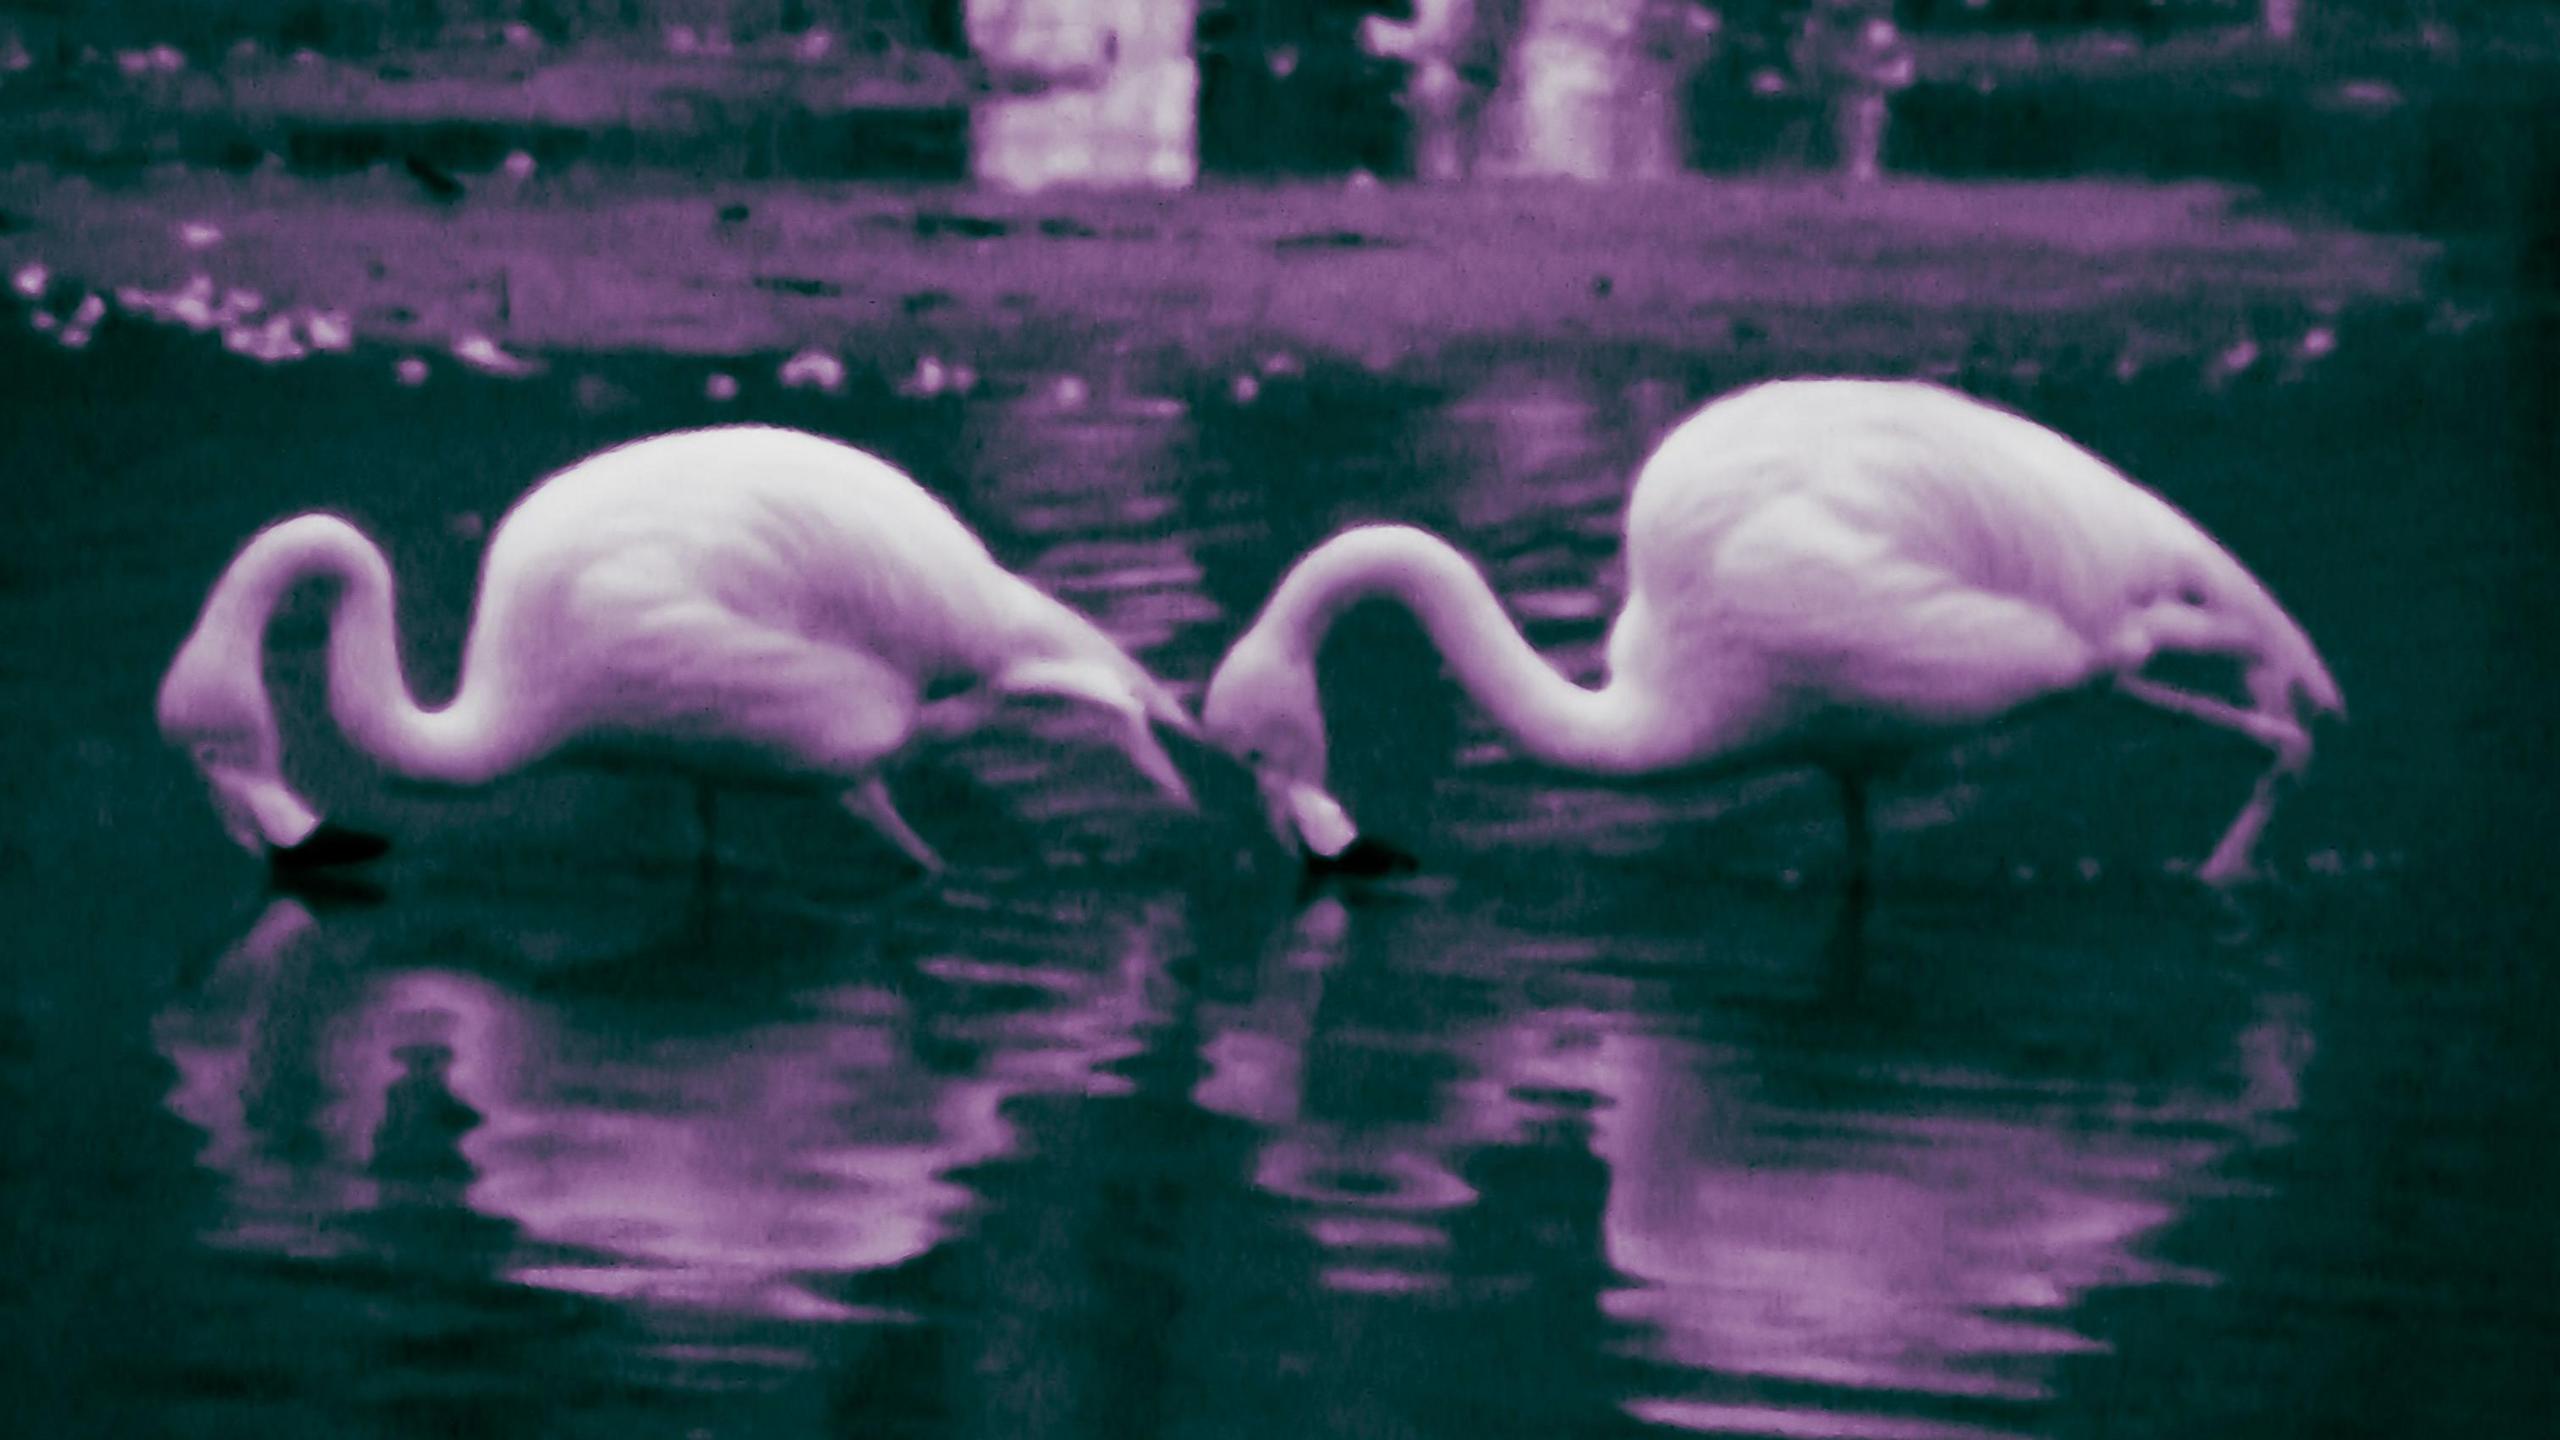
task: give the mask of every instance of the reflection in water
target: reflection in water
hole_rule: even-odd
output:
[[[843,1320],[858,1312],[833,1296],[846,1276],[905,1263],[950,1236],[971,1198],[951,1174],[1009,1151],[1017,1141],[999,1109],[1024,1092],[1101,1088],[1097,1068],[1129,1053],[1160,928],[1149,915],[1087,935],[1099,948],[1026,969],[951,956],[926,957],[918,969],[943,986],[1005,995],[994,1014],[963,1023],[923,1012],[906,988],[853,976],[794,990],[776,1012],[705,1030],[628,1006],[541,998],[522,986],[432,962],[415,926],[322,927],[299,899],[277,898],[201,987],[164,1011],[155,1038],[179,1076],[169,1106],[208,1137],[198,1162],[228,1182],[227,1212],[211,1243],[309,1257],[363,1250],[384,1206],[442,1192],[513,1235],[498,1274],[537,1287],[770,1319]],[[692,956],[715,974],[739,960]]]
[[[1316,1278],[1343,1291],[1429,1289],[1442,1281],[1431,1262],[1448,1243],[1436,1220],[1478,1198],[1451,1165],[1455,1151],[1490,1137],[1465,1135],[1428,1101],[1416,1110],[1382,1088],[1397,1079],[1391,1064],[1363,1063],[1380,1053],[1412,1060],[1427,1055],[1435,1042],[1423,1036],[1320,1030],[1317,1021],[1328,973],[1340,965],[1350,918],[1340,899],[1322,896],[1302,911],[1288,936],[1266,956],[1251,999],[1240,1006],[1203,1006],[1202,1076],[1191,1099],[1206,1110],[1250,1121],[1266,1133],[1251,1173],[1257,1187],[1305,1207],[1305,1231],[1336,1260]],[[1310,1075],[1310,1057],[1382,1086],[1342,1102]]]
[[[0,865],[22,959],[0,1003],[0,1086],[14,1106],[0,1220],[22,1244],[6,1301],[15,1356],[75,1403],[123,1395],[133,1424],[27,1422],[42,1434],[907,1435],[1607,1436],[1670,1426],[1787,1435],[2501,1433],[2548,1411],[2548,1293],[2549,911],[2519,868],[2547,820],[2540,652],[2516,628],[2553,607],[2517,498],[2548,493],[2548,454],[2514,464],[2507,370],[2346,326],[2312,381],[2201,400],[2163,386],[2051,391],[2055,419],[2192,503],[2316,612],[2369,699],[2289,823],[2309,873],[2269,938],[2214,942],[2156,883],[2188,821],[2159,775],[2214,758],[2128,728],[2039,760],[2032,741],[1905,784],[1882,828],[1910,851],[1878,905],[1865,967],[1823,964],[1826,886],[1782,890],[1835,851],[1828,803],[1758,805],[1748,784],[1687,801],[1558,785],[1489,745],[1417,644],[1347,649],[1336,759],[1432,860],[1437,892],[1288,911],[1144,889],[1079,901],[1059,884],[866,916],[879,888],[774,806],[724,816],[725,876],[743,890],[688,944],[644,948],[626,921],[692,858],[689,821],[647,788],[536,787],[475,812],[533,836],[425,823],[376,911],[276,903],[204,974],[161,994],[170,951],[241,883],[153,744],[131,678],[155,673],[232,543],[274,514],[325,506],[372,516],[421,577],[401,615],[430,690],[449,685],[477,552],[442,527],[631,422],[578,419],[545,384],[429,386],[386,411],[373,365],[241,376],[136,336],[112,376],[11,355],[18,483],[48,544],[9,556],[0,607],[23,647],[0,672],[25,764],[0,768],[21,824]],[[678,371],[618,371],[674,424],[750,418],[829,427],[938,478],[1008,563],[1059,587],[1175,680],[1197,682],[1291,557],[1357,517],[1428,522],[1482,559],[1546,653],[1587,668],[1615,593],[1618,509],[1635,460],[1690,402],[1795,358],[1741,344],[1668,381],[1493,373],[1469,396],[1272,355],[1246,400],[1215,376],[1187,410],[1119,395],[918,404],[750,395],[716,416]],[[1128,812],[1100,829],[1201,849],[1095,751],[993,747],[1029,811]],[[2128,810],[2101,877],[2043,822]],[[1021,854],[997,807],[968,806],[986,853]],[[300,630],[277,637],[282,681],[319,680]]]
[[[2072,1310],[2092,1288],[2198,1279],[2142,1257],[2141,1242],[2176,1218],[2188,1196],[2267,1119],[2257,1107],[2290,1094],[2289,1082],[2235,1094],[2150,1097],[2021,1093],[2015,1078],[1959,1070],[1894,1076],[1892,1109],[1845,1114],[1763,1096],[1742,1057],[1718,1047],[1653,1035],[1613,1034],[1560,1054],[1553,1042],[1529,1069],[1549,1084],[1585,1086],[1608,1101],[1595,1119],[1595,1145],[1613,1174],[1606,1229],[1611,1263],[1633,1283],[1608,1297],[1610,1314],[1648,1328],[1662,1357],[1724,1382],[1771,1378],[1866,1392],[2044,1401],[2056,1393],[2046,1358],[2101,1348],[2074,1325]],[[1700,1422],[1723,1408],[1693,1400],[1647,1399],[1637,1412],[1670,1423]],[[2267,1015],[2257,1025],[2287,1028],[2291,1019]]]
[[[1456,527],[1480,540],[1494,554],[1510,557],[1538,546],[1580,539],[1601,541],[1614,551],[1633,461],[1621,430],[1607,424],[1599,381],[1580,374],[1560,375],[1526,366],[1493,372],[1442,412],[1452,480],[1443,500]],[[1534,619],[1542,607],[1533,601],[1527,608]]]
[[[1191,428],[1178,406],[1122,395],[1117,387],[1064,404],[1053,392],[976,405],[958,417],[954,445],[964,507],[1008,565],[1085,614],[1133,655],[1212,646],[1226,612],[1205,592],[1202,566],[1189,531],[1169,521],[1181,503],[1184,470],[1179,455]],[[1102,825],[1145,816],[1142,793],[1083,769],[1064,771],[1053,743],[1013,744],[994,738],[970,747],[982,778],[1013,789],[1015,807],[1028,821]],[[1065,709],[1032,730],[1034,740],[1102,723],[1091,713]],[[1139,847],[1123,835],[1110,835],[1098,849],[1102,864],[1126,864]],[[1192,703],[1195,684],[1178,671],[1161,671],[1178,697]]]
[[[1808,1056],[1722,1016],[1676,1017],[1642,987],[1597,985],[1577,1004],[1538,1004],[1526,994],[1609,962],[1608,945],[1486,923],[1348,910],[1325,899],[1263,963],[1249,1000],[1208,1009],[1197,1103],[1263,1129],[1254,1183],[1298,1204],[1300,1222],[1329,1257],[1318,1280],[1339,1291],[1433,1291],[1496,1257],[1466,1255],[1451,1222],[1478,1197],[1465,1177],[1490,1153],[1544,1145],[1559,1120],[1577,1127],[1608,1175],[1598,1239],[1614,1276],[1598,1303],[1672,1379],[1624,1402],[1633,1417],[1683,1428],[1765,1434],[1941,1435],[1994,1433],[1963,1417],[2021,1420],[2058,1393],[2057,1358],[2103,1349],[2074,1313],[2095,1288],[2211,1281],[2148,1256],[2145,1247],[2244,1149],[2283,1142],[2311,1045],[2299,996],[2257,993],[2245,1022],[2173,1074],[2145,1083],[2094,1083],[2000,1065],[1995,1057],[1894,1056],[1870,1046]],[[1364,950],[1457,967],[1455,975],[1399,974],[1427,1011],[1461,975],[1496,987],[1438,1025],[1378,1026],[1371,999],[1336,1003],[1327,985],[1359,985]],[[1336,1109],[1323,1103],[1327,1065],[1372,1086],[1399,1073],[1395,1055],[1430,1093]],[[1365,923],[1386,933],[1355,944],[1349,933]]]
[[[1023,573],[1088,614],[1134,654],[1160,652],[1193,627],[1214,626],[1224,612],[1202,593],[1202,569],[1189,535],[1171,521],[1182,501],[1184,470],[1179,457],[1191,430],[1178,411],[1100,406],[1090,413],[1059,414],[1053,403],[1037,397],[976,408],[964,420],[968,501],[1008,549],[1020,548]]]
[[[1173,892],[952,894],[914,910],[838,913],[817,876],[755,871],[681,944],[626,934],[648,873],[581,873],[572,886],[460,856],[371,912],[275,900],[212,970],[164,1005],[152,1032],[217,1193],[208,1245],[569,1302],[750,1367],[822,1372],[845,1429],[998,1436],[1184,1428],[1320,1433],[1588,1433],[1618,1424],[1792,1435],[1977,1436],[2041,1429],[2109,1338],[2094,1292],[2212,1281],[2163,1258],[2165,1232],[2288,1132],[2311,1053],[2311,1009],[2280,966],[2239,968],[2132,885],[2068,884],[1890,896],[1874,938],[1765,880],[1790,863],[1786,844],[1713,826],[1729,867],[1611,858],[1796,783],[1788,776],[1681,797],[1561,785],[1514,762],[1470,715],[1441,735],[1412,699],[1434,681],[1407,649],[1346,685],[1394,723],[1342,728],[1437,827],[1443,874],[1401,899],[1328,893],[1285,913]],[[1275,381],[1253,414],[1206,422],[1165,405],[992,401],[944,417],[962,504],[1006,559],[1071,599],[1170,676],[1196,681],[1280,563],[1341,521],[1394,504],[1480,555],[1542,649],[1588,678],[1615,595],[1618,512],[1633,456],[1683,402],[1665,388],[1499,375],[1448,409],[1314,424]],[[1068,773],[1084,752],[987,740],[967,753],[1034,820],[1161,822],[1114,766]]]
[[[1933,1436],[2016,1433],[2065,1390],[2068,1358],[2104,1348],[2082,1307],[2097,1288],[2212,1282],[2153,1255],[2154,1240],[2251,1149],[2284,1144],[2311,1048],[2305,1002],[2261,975],[2202,975],[2156,1014],[2128,1008],[2105,946],[2040,962],[1997,952],[1896,955],[1945,979],[1922,1001],[1833,990],[1801,900],[1717,896],[1713,946],[1697,913],[1646,917],[1635,898],[1541,895],[1534,886],[1404,905],[1322,895],[1276,922],[1265,942],[1178,980],[1212,910],[1177,898],[967,900],[939,917],[801,924],[800,954],[760,974],[753,914],[676,953],[573,968],[457,962],[506,917],[378,911],[322,920],[282,897],[154,1030],[178,1078],[168,1104],[207,1138],[198,1163],[224,1183],[213,1246],[473,1276],[760,1332],[761,1364],[807,1365],[769,1326],[854,1324],[947,1334],[960,1348],[926,1372],[864,1382],[870,1404],[939,1405],[916,1395],[1055,1346],[1039,1374],[966,1401],[963,1434],[1009,1434],[1063,1385],[1099,1415],[1140,1389],[1078,1369],[1092,1318],[1173,1305],[1213,1374],[1276,1346],[1294,1354],[1365,1306],[1365,1345],[1318,1360],[1299,1404],[1341,1385],[1420,1387],[1400,1404],[1452,1405],[1431,1381],[1376,1370],[1381,1339],[1467,1374],[1525,1344],[1557,1353],[1505,1361],[1525,1406],[1599,1402],[1569,1356],[1619,1349],[1634,1367],[1607,1397],[1631,1421],[1740,1433]]]

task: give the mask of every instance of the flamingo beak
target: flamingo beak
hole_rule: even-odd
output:
[[[305,874],[320,869],[363,862],[387,853],[389,842],[380,836],[324,821],[278,777],[228,765],[211,765],[204,768],[204,777],[228,835],[247,852],[265,858],[278,876]]]
[[[237,845],[260,857],[297,846],[310,838],[321,827],[320,819],[279,777],[225,765],[206,766],[203,775],[226,831]]]
[[[1301,848],[1308,856],[1327,861],[1340,857],[1358,838],[1357,828],[1338,801],[1319,786],[1301,781],[1265,780],[1264,797],[1283,842]]]
[[[1295,844],[1309,882],[1328,876],[1378,878],[1409,874],[1419,869],[1419,859],[1399,847],[1362,834],[1340,804],[1321,787],[1304,782],[1276,781],[1265,783],[1265,800],[1272,807],[1274,824],[1284,845]]]

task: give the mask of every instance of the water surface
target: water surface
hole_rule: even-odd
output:
[[[484,528],[534,475],[638,430],[752,415],[839,433],[915,468],[1021,567],[1193,688],[1292,554],[1354,517],[1417,518],[1477,552],[1540,646],[1587,675],[1616,592],[1616,513],[1635,460],[1686,407],[1746,373],[1558,375],[1527,364],[1424,393],[1362,376],[1276,376],[1256,395],[823,399],[759,388],[721,412],[673,365],[602,362],[640,408],[590,414],[570,377],[392,387],[378,355],[266,373],[180,338],[110,329],[87,356],[6,342],[19,540],[0,571],[12,826],[0,888],[18,928],[0,976],[11,1385],[34,1435],[1558,1435],[1653,1431],[1850,1437],[2541,1432],[2554,1399],[2547,864],[2550,481],[2498,356],[2383,349],[2288,385],[2079,387],[2020,397],[2186,505],[2270,581],[2325,647],[2355,712],[2268,840],[2280,885],[2231,907],[2181,877],[2246,793],[2246,747],[2150,716],[2076,711],[1927,760],[1885,795],[1876,909],[1844,917],[1829,794],[1798,777],[1638,793],[1583,786],[1524,765],[1453,695],[1407,620],[1362,611],[1326,657],[1341,788],[1433,863],[1401,891],[1297,894],[1287,874],[1234,864],[1242,823],[1171,816],[1067,715],[919,759],[897,783],[915,823],[964,864],[947,886],[905,886],[886,847],[815,800],[740,799],[723,814],[720,884],[696,888],[692,805],[671,783],[555,774],[454,803],[389,789],[315,725],[295,724],[291,754],[313,793],[402,837],[375,896],[266,894],[148,727],[152,685],[220,563],[257,524],[300,507],[343,507],[386,543],[421,688],[448,688]],[[273,665],[289,714],[315,711],[320,607],[306,601],[277,627]]]

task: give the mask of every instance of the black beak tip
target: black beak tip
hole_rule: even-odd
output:
[[[1336,875],[1365,879],[1373,879],[1413,873],[1420,869],[1420,861],[1416,856],[1393,844],[1366,836],[1357,837],[1337,855],[1329,857],[1302,850],[1303,862],[1310,877]]]
[[[279,876],[291,876],[323,869],[356,864],[378,858],[389,851],[390,843],[386,837],[324,821],[308,836],[292,846],[269,847],[270,869]]]

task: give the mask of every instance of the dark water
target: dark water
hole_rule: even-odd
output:
[[[603,364],[635,408],[589,414],[571,377],[393,387],[381,355],[262,372],[196,342],[111,327],[83,356],[6,341],[12,531],[0,582],[8,731],[0,1014],[7,1397],[25,1435],[1554,1436],[1662,1430],[1837,1437],[2549,1434],[2554,1273],[2550,451],[2517,349],[2352,343],[2298,382],[2062,388],[2028,401],[2186,504],[2263,574],[2325,646],[2354,709],[2268,842],[2284,883],[2238,908],[2208,903],[2175,873],[2241,801],[2253,756],[2145,716],[2071,713],[1928,762],[1884,798],[1878,904],[1861,931],[1842,925],[1828,796],[1796,779],[1635,795],[1567,784],[1508,758],[1440,681],[1409,622],[1362,613],[1327,657],[1343,789],[1433,862],[1404,892],[1296,894],[1288,875],[1230,865],[1238,825],[1171,816],[1061,719],[922,759],[897,783],[917,824],[964,864],[941,890],[901,888],[889,852],[818,801],[738,800],[723,820],[721,886],[694,891],[692,808],[677,785],[567,775],[447,804],[388,790],[318,732],[291,740],[313,793],[402,836],[381,897],[269,897],[148,727],[151,688],[218,566],[249,530],[289,509],[343,506],[391,551],[422,689],[448,686],[481,527],[532,477],[613,438],[732,413],[813,425],[883,450],[953,497],[1006,559],[1084,605],[1168,675],[1194,686],[1288,558],[1347,518],[1394,514],[1443,527],[1481,555],[1540,645],[1586,669],[1614,593],[1615,513],[1634,460],[1689,403],[1748,375],[1487,373],[1441,394],[1351,377],[1274,377],[1252,404],[1102,393],[1088,404],[783,397],[754,373],[738,408],[705,405],[699,368]],[[289,714],[316,708],[317,605],[276,629],[275,672]]]

